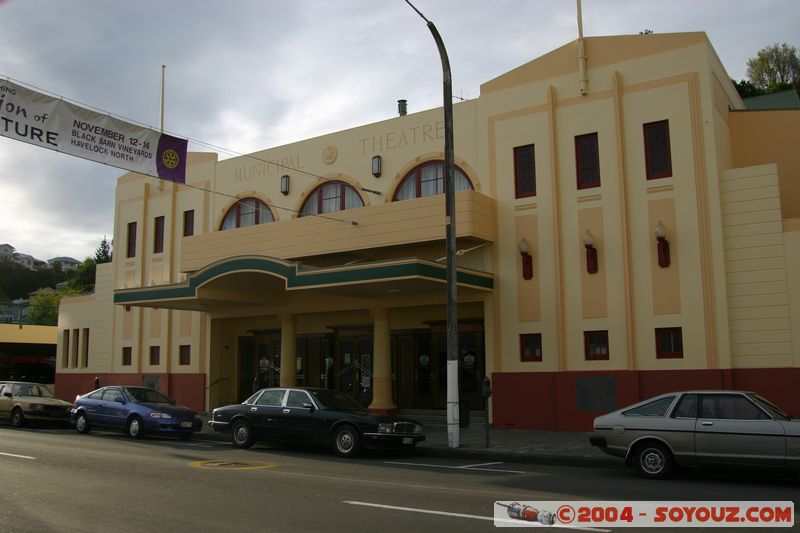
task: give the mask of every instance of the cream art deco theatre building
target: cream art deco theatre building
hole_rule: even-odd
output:
[[[454,105],[460,399],[474,409],[482,409],[481,380],[491,377],[490,419],[495,428],[589,430],[593,416],[650,395],[676,389],[723,388],[756,390],[795,412],[800,411],[796,385],[800,380],[800,156],[797,149],[800,110],[747,111],[704,32],[586,38],[585,84],[580,83],[577,40],[483,84],[478,98]],[[191,153],[184,186],[131,173],[119,177],[116,198],[113,263],[98,266],[96,294],[61,301],[56,391],[64,398],[92,389],[96,375],[104,383],[146,383],[201,411],[244,399],[258,386],[298,384],[346,391],[373,410],[444,409],[446,400],[446,284],[442,109],[432,109],[221,161],[212,153]]]

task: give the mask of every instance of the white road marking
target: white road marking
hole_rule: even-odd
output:
[[[36,457],[27,456],[0,452],[0,455],[5,456],[17,458],[19,458],[31,460],[36,460]]]
[[[490,517],[475,515],[448,512],[431,510],[414,508],[385,505],[366,502],[352,501],[344,501],[345,504],[362,506],[379,508],[393,510],[413,512],[445,516],[465,518],[490,521],[494,521],[494,516]]]
[[[388,505],[356,501],[344,501],[341,503],[353,505],[378,508],[390,510],[402,511],[443,516],[489,521],[495,522],[494,516],[484,516],[432,510]],[[557,524],[553,525],[546,525],[529,522],[523,522],[526,527],[537,527],[560,528],[570,529],[584,531],[592,531],[606,533],[612,530],[595,528],[581,527]],[[503,519],[502,522],[510,522],[520,524],[520,520]]]
[[[522,474],[526,473],[525,471],[483,468],[478,468],[479,465],[473,465],[451,466],[431,464],[419,463],[404,462],[384,461],[385,464],[392,464],[410,466],[428,467],[433,468],[455,469],[475,471],[481,471],[501,473],[509,473]],[[487,464],[503,464],[501,463],[484,463]]]

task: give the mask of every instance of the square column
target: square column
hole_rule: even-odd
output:
[[[391,337],[389,320],[390,310],[386,308],[374,308],[369,311],[374,319],[373,330],[373,400],[369,407],[369,411],[387,412],[398,408],[392,399],[391,360]]]

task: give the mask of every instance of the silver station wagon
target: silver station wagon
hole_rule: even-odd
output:
[[[666,477],[678,466],[720,465],[764,467],[792,471],[800,471],[800,420],[791,418],[787,413],[756,393],[736,391],[687,391],[664,394],[595,418],[593,435],[589,441],[610,455],[626,459],[627,464],[633,464],[642,476],[655,479]]]

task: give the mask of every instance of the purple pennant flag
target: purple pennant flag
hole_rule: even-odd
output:
[[[160,179],[181,183],[185,183],[186,158],[188,141],[161,133],[159,141],[158,150],[156,156],[157,174]]]

